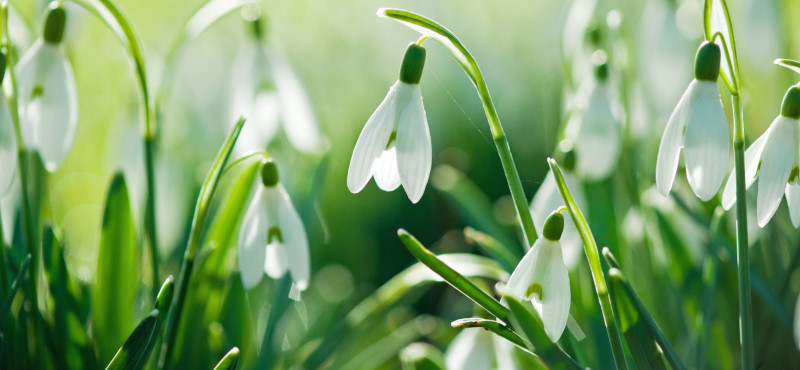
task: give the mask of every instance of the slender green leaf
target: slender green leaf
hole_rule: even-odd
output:
[[[122,369],[126,370],[141,369],[146,362],[146,354],[150,352],[150,348],[155,344],[155,334],[159,313],[158,309],[154,309],[143,319],[126,340],[106,368],[108,370],[115,370]]]
[[[11,287],[10,292],[8,296],[2,306],[0,306],[0,328],[1,330],[4,322],[5,322],[10,311],[11,306],[16,295],[19,290],[24,283],[25,278],[30,264],[31,259],[31,255],[27,254],[21,265],[18,273]]]
[[[467,318],[454,321],[450,324],[454,328],[481,328],[490,331],[514,344],[522,350],[531,354],[533,354],[523,339],[509,327],[501,322],[494,320],[475,318]]]
[[[495,299],[479,288],[471,281],[440,260],[436,255],[426,248],[415,238],[405,230],[399,228],[398,235],[407,248],[417,259],[443,278],[449,284],[499,319],[505,321],[507,320],[508,310]]]
[[[725,0],[706,0],[704,8],[704,27],[706,40],[714,42],[718,44],[723,52],[721,74],[726,85],[732,94],[738,95],[740,90],[739,71],[734,35],[728,10]],[[717,33],[720,37],[716,37]]]
[[[625,294],[627,301],[631,303],[636,310],[639,319],[643,319],[655,341],[657,342],[670,366],[674,369],[679,370],[686,368],[652,316],[622,272],[616,259],[608,248],[603,248],[603,254],[610,267],[615,270],[613,277],[616,281],[616,284],[623,289],[618,290],[621,294]]]
[[[233,347],[220,361],[214,368],[214,370],[236,370],[238,366],[239,358],[239,348]]]

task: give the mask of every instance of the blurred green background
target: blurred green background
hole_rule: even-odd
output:
[[[412,206],[401,189],[387,194],[371,183],[359,194],[350,194],[345,183],[352,148],[364,124],[396,79],[405,46],[419,37],[417,33],[374,15],[378,7],[397,7],[423,14],[445,25],[461,39],[480,64],[502,120],[529,200],[547,172],[545,157],[553,153],[564,115],[565,69],[561,55],[565,20],[571,1],[345,1],[299,0],[262,2],[269,43],[285,54],[305,85],[321,129],[327,138],[324,157],[299,155],[282,137],[269,148],[280,164],[291,195],[302,211],[311,243],[312,271],[339,263],[352,272],[358,293],[364,295],[409,265],[413,260],[396,236],[397,227],[405,228],[425,243],[438,252],[468,252],[472,248],[458,231],[468,224],[433,185],[440,178],[434,173],[421,203]],[[118,39],[99,21],[70,2],[66,47],[75,72],[80,102],[79,129],[73,150],[49,183],[50,211],[66,242],[67,263],[72,273],[87,282],[94,279],[104,198],[113,171],[125,168],[139,221],[144,200],[136,84],[132,65]],[[226,109],[231,62],[247,29],[237,11],[215,24],[185,48],[174,67],[177,72],[163,108],[157,153],[158,215],[163,275],[177,273],[192,211],[200,185],[231,124]],[[656,149],[667,117],[691,79],[694,50],[702,38],[702,0],[600,1],[598,15],[615,8],[620,11],[631,68],[638,74],[636,95],[645,102],[643,113],[629,118],[629,125],[644,128],[640,155],[651,167],[636,170],[643,184],[652,184]],[[464,172],[488,196],[497,222],[512,239],[517,233],[507,187],[479,100],[467,78],[444,49],[429,40],[427,61],[421,84],[432,138],[434,166],[446,163]],[[771,64],[776,57],[800,59],[800,39],[791,23],[800,6],[788,0],[730,0],[743,84],[748,143],[762,133],[778,112],[782,95],[797,76]],[[146,63],[152,87],[159,87],[167,56],[183,24],[205,1],[118,0],[144,43]],[[23,21],[19,45],[25,49],[39,31],[46,1],[10,1]],[[777,280],[771,272],[774,257],[754,251],[754,267]],[[423,310],[439,310],[438,295],[422,303]],[[790,292],[798,291],[800,277],[792,275]],[[601,246],[614,239],[597,231]],[[775,217],[789,219],[784,205]],[[615,210],[620,224],[626,210]],[[5,207],[14,202],[11,195],[2,201]],[[735,280],[723,282],[735,288]]]

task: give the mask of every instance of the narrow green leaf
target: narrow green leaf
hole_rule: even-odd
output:
[[[160,314],[159,319],[163,319],[164,315],[168,311],[172,301],[174,292],[174,278],[171,274],[165,281],[160,290],[157,296],[154,308],[159,310]]]
[[[117,370],[122,369],[126,370],[141,369],[146,362],[145,354],[149,353],[150,349],[155,343],[154,335],[159,314],[158,310],[154,308],[139,324],[125,341],[121,348],[117,352],[106,368],[108,370]]]
[[[620,369],[627,369],[627,365],[621,338],[612,307],[605,278],[599,256],[598,247],[586,220],[571,194],[566,184],[559,166],[554,158],[548,158],[548,163],[555,179],[557,187],[567,209],[581,237],[583,243],[585,254],[588,260],[596,292],[600,305],[616,366]]]
[[[799,74],[800,74],[800,62],[799,62],[795,60],[779,58],[775,59],[773,63],[777,65],[785,67]]]
[[[524,336],[531,345],[529,349],[539,356],[546,365],[551,368],[578,369],[585,368],[564,352],[557,343],[553,343],[547,335],[542,322],[538,314],[533,311],[532,305],[528,304],[524,304],[512,297],[504,296],[504,299],[508,304],[510,308],[510,319],[512,326],[516,332]]]
[[[719,45],[725,56],[722,60],[721,73],[724,82],[733,95],[738,95],[740,90],[739,71],[734,35],[728,10],[725,0],[706,0],[704,8],[704,27],[706,40],[713,42]]]
[[[405,230],[399,228],[398,235],[406,247],[417,259],[443,278],[449,284],[499,319],[505,321],[507,320],[508,310],[495,299],[490,296],[465,277],[440,260],[436,255],[426,248],[415,238]]]
[[[616,281],[615,283],[622,288],[617,290],[627,298],[627,301],[631,303],[636,310],[639,319],[643,320],[653,338],[662,350],[667,361],[672,368],[678,370],[682,370],[686,368],[652,316],[631,285],[622,272],[616,259],[608,248],[603,248],[603,254],[610,267],[615,271],[613,277]],[[611,269],[609,273],[611,276]]]
[[[220,361],[214,368],[214,370],[236,370],[238,366],[239,358],[239,348],[233,347]]]
[[[5,322],[10,311],[11,306],[16,295],[19,290],[24,283],[25,278],[30,264],[31,259],[31,255],[27,254],[21,265],[18,273],[11,287],[10,292],[8,296],[3,304],[0,308],[0,328],[1,330],[4,322]]]
[[[107,363],[113,356],[135,324],[133,316],[139,282],[137,269],[138,253],[134,224],[126,182],[122,173],[116,173],[111,182],[106,202],[102,225],[100,247],[98,254],[96,281],[92,302],[92,326],[94,341],[97,347],[99,363]]]
[[[531,354],[533,354],[523,339],[509,327],[501,322],[494,320],[475,318],[466,318],[453,321],[450,325],[454,328],[481,328],[490,331],[514,344],[522,350]]]
[[[621,330],[637,368],[644,369],[666,369],[665,363],[663,358],[659,352],[656,342],[649,329],[643,321],[639,319],[639,314],[625,291],[624,291],[621,271],[615,268],[611,268],[608,273],[610,280],[610,290],[612,298],[620,323]]]
[[[466,239],[474,243],[488,255],[494,259],[499,261],[507,271],[512,271],[520,261],[519,257],[511,253],[509,248],[508,248],[499,241],[488,234],[478,231],[470,227],[466,227],[463,232]]]

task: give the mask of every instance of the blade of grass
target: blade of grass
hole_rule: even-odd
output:
[[[5,322],[10,311],[11,306],[16,295],[19,290],[24,283],[25,278],[30,264],[31,259],[31,255],[27,254],[25,258],[21,264],[19,271],[14,281],[11,286],[9,294],[2,306],[0,306],[0,328],[1,330]]]
[[[510,252],[510,250],[499,241],[487,234],[476,230],[470,227],[466,227],[463,232],[466,239],[477,244],[484,252],[495,260],[500,262],[507,271],[512,271],[520,261],[519,257]]]
[[[169,317],[162,355],[158,366],[163,369],[169,367],[183,307],[193,268],[196,255],[199,248],[210,204],[224,169],[245,122],[245,118],[240,118],[237,123],[232,129],[226,141],[220,150],[212,167],[199,193],[191,228],[178,281],[177,295],[173,304],[172,313]]]
[[[142,368],[146,361],[145,355],[149,353],[150,349],[155,343],[155,334],[159,313],[158,309],[153,309],[136,327],[109,363],[105,370],[130,370]]]
[[[214,370],[236,370],[238,366],[239,358],[239,348],[233,347],[219,362],[214,368]]]
[[[686,368],[654,319],[647,309],[630,283],[624,276],[617,261],[608,248],[603,248],[603,254],[610,267],[615,268],[618,272],[615,277],[623,288],[633,305],[636,309],[640,318],[644,320],[659,346],[663,352],[665,357],[672,368],[676,370],[685,370]]]
[[[627,369],[626,361],[619,330],[614,314],[599,256],[597,245],[586,220],[574,200],[564,180],[562,172],[554,159],[548,157],[548,163],[553,174],[560,194],[581,237],[592,275],[593,280],[600,305],[616,366],[619,370]]]
[[[476,318],[466,318],[453,321],[450,325],[454,328],[481,328],[489,331],[509,341],[525,352],[534,355],[528,347],[524,340],[515,332],[511,328],[504,324],[495,320]]]

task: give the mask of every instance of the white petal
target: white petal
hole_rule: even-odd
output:
[[[492,334],[486,330],[475,328],[461,329],[457,336],[451,341],[445,353],[446,370],[491,370],[494,358]]]
[[[285,275],[289,267],[288,264],[288,259],[285,245],[277,241],[273,240],[274,241],[266,246],[266,258],[264,262],[263,269],[271,279],[280,279]]]
[[[776,212],[784,193],[791,169],[795,163],[798,147],[796,137],[798,128],[796,121],[789,119],[776,120],[774,130],[767,140],[761,158],[761,165],[758,173],[759,185],[758,183],[757,214],[759,227],[764,227]]]
[[[353,193],[359,193],[368,182],[372,175],[373,163],[385,150],[395,126],[398,90],[399,80],[390,89],[387,95],[366,123],[355,145],[348,170],[347,182],[349,190]]]
[[[16,74],[18,85],[18,98],[21,129],[21,133],[24,145],[31,149],[36,149],[36,134],[40,120],[36,117],[31,115],[32,112],[29,107],[34,93],[34,87],[43,85],[43,75],[48,63],[43,63],[45,60],[51,62],[53,58],[53,47],[44,47],[44,41],[39,38],[23,56],[16,68]]]
[[[397,130],[397,146],[398,167],[402,184],[408,196],[412,203],[417,203],[422,197],[430,175],[432,158],[431,140],[419,84],[410,86],[412,94],[399,120]]]
[[[684,136],[684,156],[688,181],[695,194],[704,201],[708,201],[715,196],[726,176],[730,159],[731,142],[729,125],[719,95],[717,84],[709,81],[701,81],[702,91],[700,96],[692,108],[689,115]]]
[[[276,188],[280,195],[278,212],[279,222],[283,238],[283,243],[288,261],[288,266],[294,282],[299,290],[304,291],[308,286],[310,278],[310,268],[309,245],[306,233],[301,219],[292,204],[290,199],[283,186],[279,185]]]
[[[289,140],[296,149],[306,153],[319,152],[321,148],[321,137],[308,95],[298,77],[289,64],[279,55],[271,53],[274,71],[273,76],[280,98],[280,105],[283,127]]]
[[[78,107],[76,86],[73,71],[62,49],[57,49],[53,55],[53,60],[44,82],[44,89],[40,99],[41,105],[39,115],[40,119],[37,148],[48,171],[52,172],[56,170],[69,152],[73,144],[77,130],[78,118]]]
[[[279,111],[278,94],[272,82],[265,72],[271,68],[262,48],[257,42],[245,42],[238,52],[234,60],[231,75],[229,115],[229,121],[232,126],[242,115],[248,120],[245,125],[235,147],[236,153],[244,153],[254,149],[263,150],[275,135],[279,127]]]
[[[656,184],[659,191],[662,195],[667,196],[671,189],[678,166],[680,151],[683,146],[684,132],[689,114],[691,109],[698,97],[700,92],[699,84],[696,80],[692,80],[687,89],[676,106],[669,119],[665,128],[659,148],[656,167]]]
[[[795,228],[800,227],[800,185],[791,183],[786,185],[785,192],[786,199],[792,223]]]
[[[576,172],[591,181],[601,180],[610,176],[616,165],[620,149],[620,125],[612,110],[611,102],[605,89],[598,85],[593,88],[588,100],[588,104],[578,131],[575,143],[577,157],[576,166]]]
[[[746,189],[750,187],[755,180],[759,166],[760,161],[766,140],[775,124],[775,120],[773,122],[764,134],[763,134],[754,142],[750,146],[745,152],[745,175]],[[725,210],[729,210],[736,201],[736,196],[735,179],[736,173],[734,168],[730,175],[723,191],[722,200],[721,204]]]
[[[385,191],[392,191],[399,187],[401,183],[397,160],[396,147],[393,146],[382,153],[379,158],[374,161],[372,170],[375,181],[379,188]]]
[[[541,317],[545,331],[553,342],[557,341],[563,333],[568,318],[571,298],[568,272],[563,260],[560,245],[556,242],[547,241],[541,244],[539,254],[534,273],[534,282],[538,282],[542,287],[542,301],[535,294],[532,298],[532,304]]]
[[[240,231],[238,246],[238,256],[240,272],[243,284],[246,289],[251,289],[257,285],[261,280],[263,276],[263,268],[266,255],[265,250],[267,243],[268,228],[267,227],[267,212],[264,203],[263,187],[258,185],[258,188],[253,196],[244,217]]]
[[[504,289],[503,293],[521,301],[527,299],[527,293],[528,287],[532,284],[535,264],[538,257],[538,252],[541,244],[547,242],[544,238],[539,238],[534,244],[526,253],[520,261],[512,273]]]
[[[266,259],[263,265],[264,270],[270,278],[277,279],[282,278],[289,268],[288,263],[288,259],[285,244],[286,240],[285,231],[281,226],[280,207],[282,202],[280,190],[278,192],[278,186],[269,188],[263,187],[265,207],[267,215],[267,235],[273,239],[267,239],[266,254]],[[280,238],[276,238],[277,235],[271,235],[271,231],[274,227],[278,229]]]
[[[15,131],[8,109],[8,105],[1,90],[0,92],[0,196],[7,194],[12,187],[16,172],[17,166],[17,152],[18,150]]]

